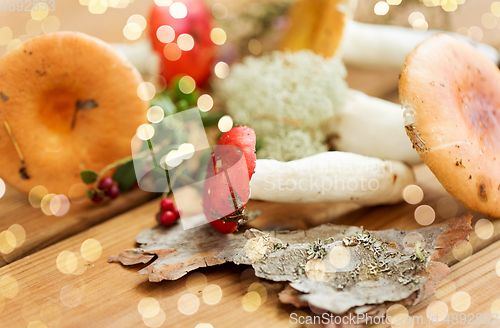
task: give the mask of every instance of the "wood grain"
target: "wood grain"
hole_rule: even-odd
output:
[[[7,327],[25,327],[29,322],[39,320],[58,327],[144,327],[141,316],[137,309],[140,300],[146,297],[155,297],[168,318],[164,326],[175,327],[194,327],[201,322],[210,323],[215,327],[241,326],[246,322],[248,327],[289,327],[289,314],[293,308],[279,304],[274,291],[269,287],[267,301],[254,312],[246,312],[241,305],[249,285],[256,279],[251,272],[244,273],[245,266],[226,265],[200,270],[208,280],[208,284],[218,284],[222,289],[223,295],[221,301],[215,305],[208,305],[202,301],[201,287],[193,289],[200,303],[198,311],[192,315],[185,315],[178,311],[177,303],[182,295],[191,292],[186,286],[187,278],[169,282],[149,283],[146,276],[138,275],[139,266],[126,268],[118,264],[107,264],[107,258],[135,245],[134,238],[139,231],[155,224],[154,216],[159,202],[153,201],[140,207],[91,228],[0,269],[0,279],[8,275],[16,279],[19,285],[19,293],[13,299],[5,301],[5,309],[0,315],[0,321]],[[390,207],[382,206],[358,211],[337,220],[343,224],[362,225],[369,229],[382,229],[394,227],[411,228],[419,226],[412,217],[416,205],[401,204]],[[56,260],[61,251],[80,252],[81,244],[89,238],[95,238],[102,246],[102,254],[98,260],[86,266],[86,271],[80,275],[64,274],[57,269]],[[282,204],[272,204],[254,201],[250,206],[255,209],[260,208],[264,214],[251,224],[264,227],[272,217],[280,216],[283,223],[289,221],[305,227],[316,224],[314,215],[307,219],[296,213],[297,208]],[[425,167],[417,167],[417,178],[426,195],[423,202],[439,208],[438,202],[448,195]],[[478,278],[476,274],[465,274],[468,270],[475,273],[477,256],[485,257],[484,270],[495,271],[493,263],[496,253],[481,252],[467,261],[459,264],[453,270],[461,287]],[[69,302],[64,292],[78,287],[81,294],[81,303],[72,309],[63,304]],[[488,297],[475,298],[474,303],[479,311],[488,305],[499,292],[491,291]],[[437,221],[446,217],[437,213]],[[486,285],[486,280],[482,279],[474,285],[480,282]],[[247,279],[241,281],[242,273]],[[60,298],[63,291],[63,302]],[[464,268],[469,263],[475,263]]]
[[[22,226],[26,233],[26,239],[24,243],[9,254],[2,254],[0,258],[0,267],[32,253],[66,238],[108,219],[146,202],[156,196],[152,193],[148,193],[138,189],[123,194],[117,199],[99,204],[94,204],[87,200],[80,204],[72,204],[67,214],[63,216],[51,216],[45,215],[41,209],[32,207],[28,200],[28,196],[17,191],[7,186],[6,194],[0,200],[1,211],[0,214],[0,232],[7,230],[12,224],[18,224]]]

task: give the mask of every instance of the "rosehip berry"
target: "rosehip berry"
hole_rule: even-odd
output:
[[[111,189],[114,184],[112,179],[110,176],[106,176],[100,181],[99,185],[99,189],[104,190],[102,191],[107,191]]]
[[[160,206],[163,211],[173,211],[175,206],[172,200],[173,199],[167,198],[163,198],[161,201]]]
[[[170,211],[166,211],[162,213],[161,212],[160,218],[161,224],[165,225],[166,226],[171,226],[176,220],[176,218],[174,212]]]
[[[103,199],[102,195],[99,193],[94,193],[96,194],[92,197],[91,201],[92,199],[92,202],[96,203],[100,203]]]
[[[115,199],[120,194],[120,190],[119,190],[118,186],[117,186],[113,184],[109,189],[106,194],[112,199]]]

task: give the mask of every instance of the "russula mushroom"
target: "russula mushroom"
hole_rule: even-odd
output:
[[[351,153],[334,151],[321,153],[308,157],[288,162],[281,162],[269,159],[257,159],[256,168],[250,183],[251,189],[251,199],[291,203],[319,203],[324,202],[353,203],[365,206],[396,203],[402,200],[402,190],[407,186],[414,183],[414,177],[410,168],[401,162],[393,161],[386,161],[376,158],[359,155]]]
[[[298,51],[304,49],[309,49],[325,57],[340,56],[347,65],[366,68],[378,68],[383,67],[400,69],[411,50],[423,41],[441,31],[431,30],[423,32],[404,27],[362,23],[352,20],[357,4],[357,0],[299,0],[289,10],[290,27],[285,35],[281,50]],[[498,64],[499,56],[497,50],[490,46],[460,35],[454,34],[475,47],[492,61]]]
[[[330,138],[329,142],[333,148],[339,151],[347,151],[363,155],[405,162],[409,164],[417,164],[423,162],[417,153],[411,146],[403,127],[404,120],[401,105],[377,98],[368,96],[360,91],[348,89],[346,103],[340,114],[329,120],[325,128]]]
[[[34,186],[43,185],[52,193],[67,194],[71,186],[81,182],[79,173],[86,169],[99,171],[109,164],[131,154],[130,143],[139,125],[145,121],[148,103],[139,98],[137,91],[142,79],[136,69],[104,42],[84,34],[75,32],[62,32],[41,36],[27,41],[0,59],[0,140],[0,175],[8,184],[27,194]]]
[[[405,124],[407,133],[416,150],[447,191],[463,204],[472,210],[494,217],[500,217],[500,71],[491,61],[467,43],[446,34],[439,34],[425,41],[411,52],[402,68],[399,86],[400,99],[405,111]]]

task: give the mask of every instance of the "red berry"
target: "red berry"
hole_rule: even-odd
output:
[[[161,201],[160,206],[163,211],[173,211],[175,207],[173,200],[169,198],[163,198]]]
[[[104,191],[108,191],[114,184],[112,179],[110,176],[106,176],[100,181],[99,185],[99,189],[103,190]]]
[[[96,192],[92,198],[91,200],[95,203],[100,203],[103,199],[102,195],[101,194]]]
[[[157,221],[157,222],[161,224],[161,216],[162,212],[158,212],[155,216],[155,217]]]
[[[106,194],[112,199],[115,199],[120,194],[120,190],[119,190],[118,186],[117,186],[113,184],[108,190]]]
[[[166,226],[170,226],[176,221],[176,217],[173,211],[166,211],[162,213],[161,212],[160,218],[161,224],[165,225]]]
[[[174,213],[176,217],[176,219],[180,219],[180,211],[176,206],[173,210]]]
[[[217,220],[211,221],[210,222],[210,223],[215,229],[224,234],[229,234],[233,232],[237,229],[238,225],[236,222],[232,222],[224,223],[222,220],[218,219]]]

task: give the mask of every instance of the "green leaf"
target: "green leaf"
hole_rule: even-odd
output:
[[[166,116],[173,114],[177,111],[176,107],[173,102],[171,98],[167,92],[163,92],[157,97],[151,101],[151,106],[158,106],[162,108]]]
[[[95,190],[91,189],[86,191],[87,195],[88,198],[91,199],[95,196],[96,193]]]
[[[117,182],[119,187],[120,191],[124,192],[130,190],[137,181],[133,161],[129,161],[123,165],[118,168],[115,172],[113,176],[113,180]]]
[[[82,180],[85,184],[89,184],[94,183],[97,179],[99,174],[94,171],[90,170],[83,170],[85,171],[81,171],[80,175]]]
[[[206,128],[217,125],[221,117],[225,115],[222,113],[214,113],[200,112],[201,116],[204,127]]]

